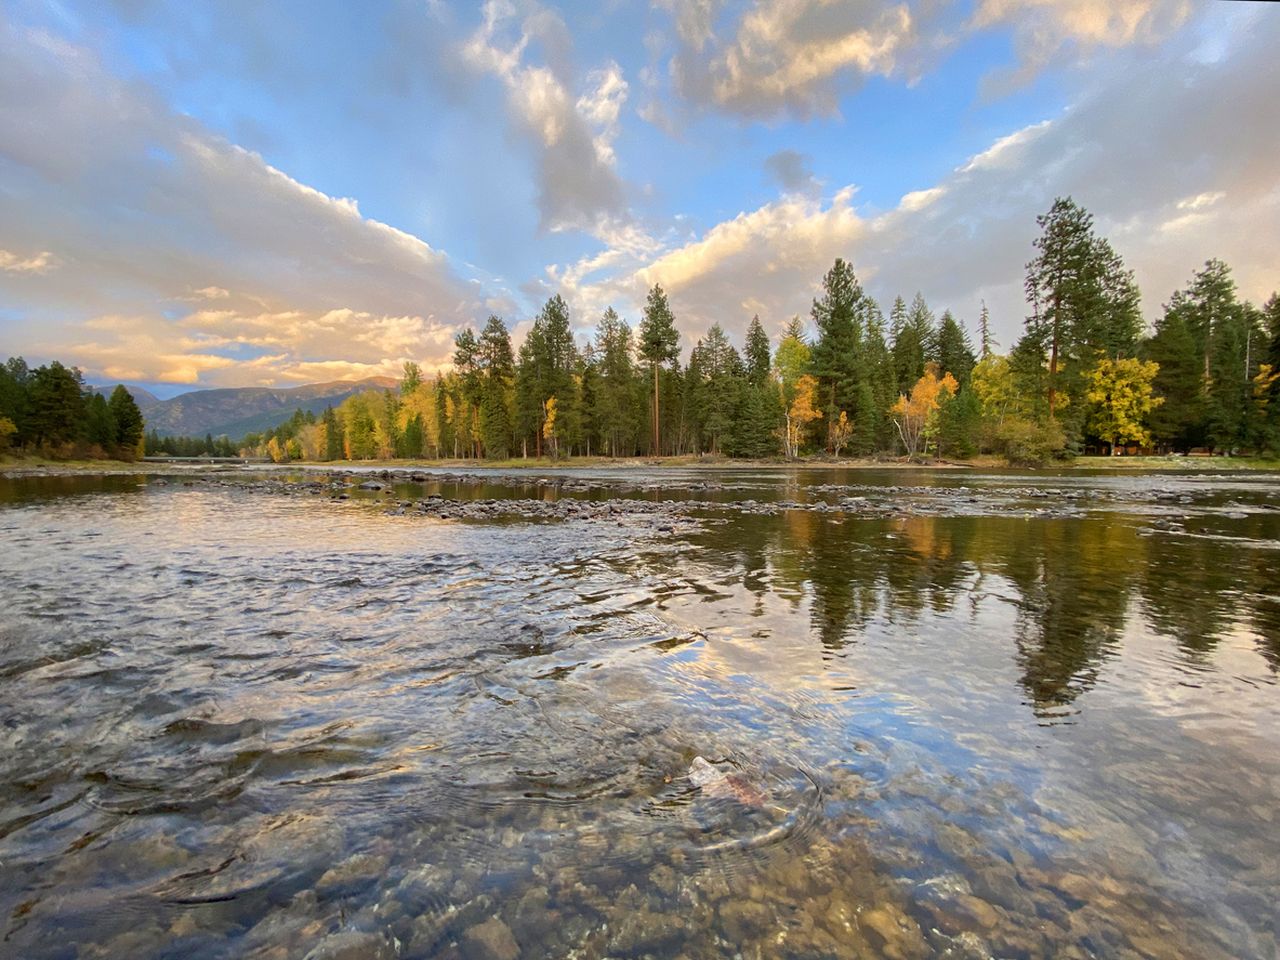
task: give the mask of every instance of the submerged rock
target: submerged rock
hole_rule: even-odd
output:
[[[520,948],[510,928],[496,915],[467,930],[463,938],[467,948],[467,956],[480,960],[517,960],[520,954]]]
[[[697,755],[691,763],[687,776],[692,783],[710,797],[732,799],[748,806],[763,806],[768,798],[744,778],[728,769],[716,765]]]

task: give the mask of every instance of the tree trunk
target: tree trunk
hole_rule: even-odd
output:
[[[659,384],[658,363],[653,362],[654,390],[653,419],[653,453],[656,457],[661,455],[660,446],[659,392]]]

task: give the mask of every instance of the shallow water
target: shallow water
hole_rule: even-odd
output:
[[[94,478],[0,480],[0,955],[17,957],[1012,956],[1275,957],[1280,888],[1280,477],[752,470],[574,471],[397,480],[378,491],[286,488]],[[511,501],[501,518],[441,520],[385,506],[435,495],[448,501]],[[528,503],[577,499],[612,505],[603,517],[521,519]],[[739,788],[699,787],[687,774],[696,756],[713,761]],[[676,502],[677,526],[638,509],[651,501]]]

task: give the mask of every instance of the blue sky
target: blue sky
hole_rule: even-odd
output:
[[[1210,255],[1228,260],[1245,295],[1259,300],[1280,284],[1280,71],[1280,11],[1261,3],[1203,4],[1180,0],[988,0],[887,4],[820,0],[545,3],[539,0],[259,3],[15,2],[0,9],[0,352],[79,363],[93,379],[125,379],[174,390],[206,385],[284,384],[395,372],[404,359],[446,364],[454,332],[496,311],[520,335],[547,295],[564,294],[583,338],[607,304],[635,322],[645,289],[656,280],[668,289],[687,343],[716,321],[738,335],[755,312],[772,332],[807,307],[830,261],[845,256],[883,305],[916,292],[972,323],[984,300],[1006,347],[1022,323],[1021,281],[1036,218],[1060,193],[1076,195],[1139,275],[1148,317]]]

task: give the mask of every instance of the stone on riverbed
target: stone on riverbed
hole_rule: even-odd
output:
[[[463,938],[467,948],[466,956],[475,960],[517,960],[520,954],[520,948],[509,927],[498,916],[492,916],[486,921],[467,930]]]
[[[723,768],[712,763],[700,756],[696,756],[690,766],[687,774],[690,782],[701,789],[707,796],[716,798],[733,799],[747,806],[763,806],[767,800],[764,794],[749,783],[746,779],[732,771],[727,764]]]
[[[385,960],[390,960],[397,954],[392,946],[376,934],[356,931],[344,931],[327,937],[305,956],[305,960]]]

